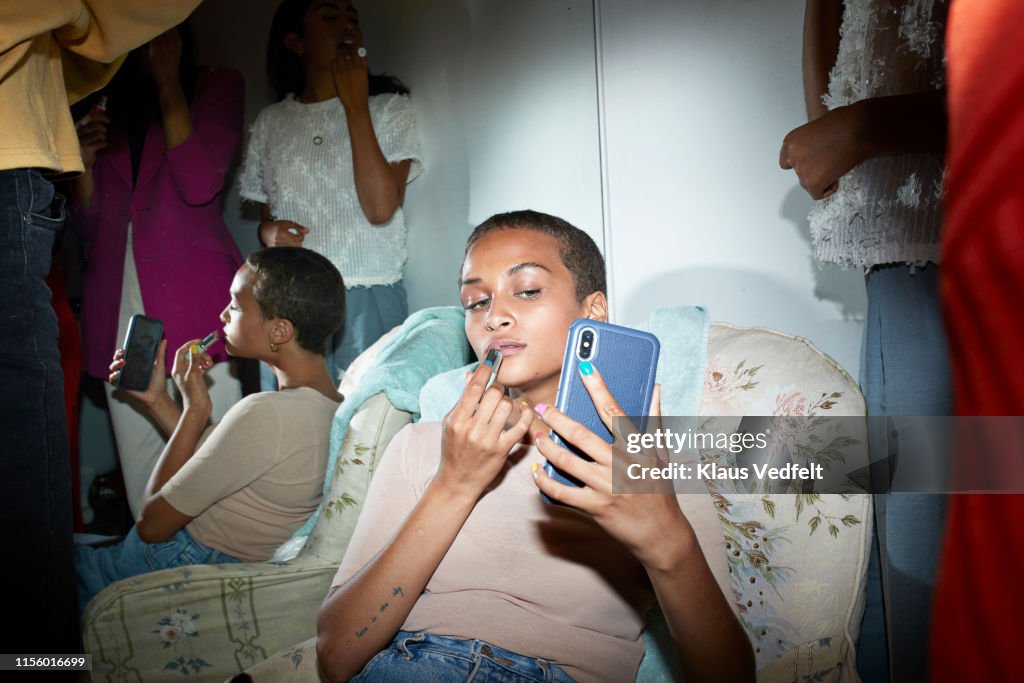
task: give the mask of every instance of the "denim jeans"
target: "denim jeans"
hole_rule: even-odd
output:
[[[165,542],[147,543],[141,540],[134,525],[124,539],[115,545],[97,548],[85,545],[75,546],[75,569],[77,577],[79,607],[82,614],[90,600],[100,591],[116,581],[159,570],[189,565],[237,563],[241,560],[204,545],[196,540],[183,528]]]
[[[399,631],[388,648],[378,653],[350,683],[392,683],[402,681],[416,681],[420,683],[451,683],[455,682],[504,683],[544,682],[571,683],[572,679],[556,664],[547,660],[527,657],[489,644],[479,640],[457,640],[421,632]]]
[[[36,169],[0,170],[0,513],[6,537],[2,581],[5,591],[4,609],[19,625],[9,630],[4,652],[78,652],[78,640],[71,552],[73,516],[68,441],[56,317],[50,303],[51,294],[46,284],[55,237],[63,227],[63,198],[55,193],[52,183]]]
[[[887,681],[910,683],[927,680],[929,622],[946,506],[944,493],[908,493],[908,476],[921,481],[932,481],[935,474],[920,467],[928,462],[928,454],[937,450],[936,437],[904,421],[892,423],[900,426],[898,431],[881,421],[873,422],[868,444],[873,462],[892,454],[902,459],[894,472],[879,470],[878,490],[885,490],[885,477],[895,475],[894,489],[905,492],[875,494],[876,539],[869,565],[866,608],[858,656],[858,670],[864,683]],[[862,357],[861,386],[870,416],[950,416],[952,408],[951,378],[938,291],[938,268],[931,264],[911,274],[906,265],[894,264],[872,268],[867,279],[868,307]]]

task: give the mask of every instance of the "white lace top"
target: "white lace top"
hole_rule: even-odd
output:
[[[262,109],[253,125],[240,179],[240,193],[243,198],[267,204],[273,218],[293,221],[311,229],[303,241],[305,246],[329,258],[340,271],[347,287],[391,284],[401,279],[406,255],[406,230],[403,213],[400,207],[388,223],[376,227],[368,221],[360,206],[356,190],[351,147],[344,108],[338,98],[304,105],[289,94],[285,99]],[[413,112],[408,96],[394,94],[370,96],[369,104],[374,130],[384,157],[391,163],[412,159],[408,180],[412,181],[422,170]]]
[[[815,204],[809,216],[816,258],[821,262],[830,262],[848,268],[903,262],[910,264],[938,263],[941,226],[940,206],[942,159],[940,154],[909,154],[868,159],[840,179],[837,193]],[[944,0],[846,0],[837,60],[830,74],[828,93],[822,99],[829,110],[868,98],[937,90],[943,86],[943,30],[947,8]]]

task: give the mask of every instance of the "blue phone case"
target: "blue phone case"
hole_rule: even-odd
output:
[[[593,330],[594,340],[590,361],[602,376],[609,390],[626,414],[633,418],[639,430],[645,429],[653,392],[660,349],[660,343],[654,335],[629,328],[586,319],[578,319],[570,327],[562,368],[556,404],[559,410],[586,427],[609,443],[613,441],[612,433],[604,425],[580,376],[578,366],[581,361],[578,355],[584,330]],[[554,467],[548,461],[545,465],[545,472],[557,481],[568,485],[581,486],[580,482]],[[581,457],[590,458],[552,432],[553,440]],[[558,503],[541,494],[547,503]]]

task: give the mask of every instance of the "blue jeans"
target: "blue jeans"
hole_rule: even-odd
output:
[[[64,221],[63,198],[55,192],[52,183],[36,169],[0,170],[0,518],[3,522],[7,552],[3,564],[2,585],[6,587],[4,609],[18,620],[18,627],[9,630],[4,652],[79,652],[72,564],[72,500],[67,429],[56,317],[50,303],[51,293],[44,281],[50,269],[52,248]]]
[[[77,577],[79,607],[82,614],[90,600],[100,591],[116,581],[163,569],[189,565],[237,563],[241,560],[197,542],[183,527],[165,542],[146,543],[139,536],[134,525],[124,539],[115,545],[98,548],[83,545],[75,547],[75,569]]]
[[[351,679],[351,683],[416,681],[420,683],[448,683],[455,682],[504,683],[543,682],[571,683],[572,679],[556,664],[547,660],[527,657],[489,644],[479,640],[457,640],[421,632],[399,631],[388,648],[380,652],[368,662],[361,672]]]
[[[858,670],[865,683],[890,680],[901,683],[927,680],[929,622],[947,498],[941,493],[900,493],[875,494],[876,540],[869,565],[867,601],[858,656]],[[938,290],[938,268],[932,264],[913,273],[902,263],[872,268],[867,280],[868,310],[862,354],[861,386],[870,416],[950,416],[952,407],[951,379]],[[906,476],[931,482],[933,473],[921,468],[928,463],[928,454],[938,449],[933,436],[898,420],[899,430],[884,426],[886,421],[873,422],[868,444],[873,462],[892,454],[903,457],[895,472],[877,472],[876,491],[887,491],[885,477],[895,474],[894,490],[913,488]]]

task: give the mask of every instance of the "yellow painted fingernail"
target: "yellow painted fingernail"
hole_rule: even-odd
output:
[[[194,356],[198,356],[201,352],[199,345],[195,343],[190,345],[190,353]]]

